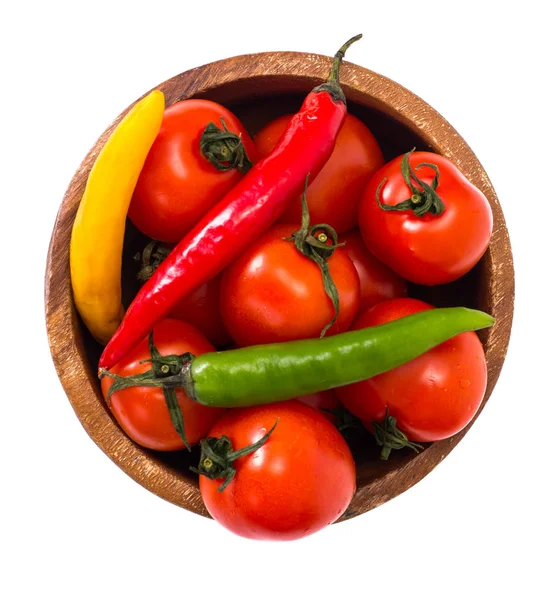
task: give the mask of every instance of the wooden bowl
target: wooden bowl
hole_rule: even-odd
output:
[[[341,72],[342,85],[347,98],[349,111],[366,123],[378,139],[386,157],[390,159],[412,148],[433,150],[450,158],[487,197],[493,210],[494,228],[490,246],[484,257],[470,273],[454,283],[434,288],[412,287],[411,294],[439,306],[464,305],[484,310],[496,318],[495,326],[481,334],[488,366],[488,384],[483,406],[491,394],[503,364],[510,336],[514,296],[514,274],[509,238],[498,199],[483,168],[464,140],[434,109],[395,82],[361,67],[345,62]],[[61,382],[78,417],[91,438],[120,467],[137,482],[164,499],[201,515],[209,516],[201,499],[196,476],[190,472],[189,465],[198,463],[198,452],[158,453],[139,447],[124,434],[112,417],[103,400],[96,374],[97,362],[101,349],[92,339],[76,314],[70,287],[69,246],[72,225],[92,164],[124,112],[102,135],[82,163],[70,184],[61,205],[54,228],[49,251],[45,283],[46,322],[52,356]],[[323,56],[290,52],[276,52],[241,56],[216,62],[182,73],[157,87],[164,92],[167,105],[192,97],[208,98],[223,104],[235,112],[253,135],[275,116],[296,111],[306,93],[327,78],[331,59]],[[419,455],[407,450],[393,453],[388,461],[379,461],[377,448],[368,433],[359,435],[350,441],[358,468],[356,496],[341,520],[361,514],[389,500],[409,488],[433,469],[460,442],[467,429],[451,438],[428,445]],[[144,240],[131,225],[126,234],[123,271],[124,301],[129,301],[137,289],[130,283],[134,278],[133,256]]]

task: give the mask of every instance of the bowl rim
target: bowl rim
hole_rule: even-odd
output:
[[[489,263],[491,312],[497,320],[495,326],[485,334],[486,359],[489,369],[486,393],[477,415],[465,429],[451,438],[432,444],[422,452],[363,487],[359,487],[349,507],[339,520],[345,520],[371,510],[405,491],[424,477],[460,442],[484,407],[498,379],[508,347],[514,308],[514,268],[508,232],[498,198],[486,173],[469,146],[444,117],[418,96],[393,80],[345,60],[341,72],[341,83],[347,98],[372,102],[423,138],[432,148],[451,159],[486,196],[492,208],[494,220],[493,234],[486,256]],[[200,496],[199,488],[129,439],[119,427],[105,406],[98,384],[89,368],[83,341],[72,333],[79,329],[78,318],[73,304],[69,274],[69,242],[73,221],[91,167],[110,134],[125,115],[148,91],[122,112],[102,134],[79,166],[67,189],[57,215],[49,246],[45,278],[45,312],[48,340],[55,368],[69,401],[86,432],[108,457],[139,484],[164,499],[202,516],[210,517]],[[245,54],[212,62],[183,72],[153,88],[164,92],[167,106],[186,98],[206,93],[215,88],[257,77],[294,78],[320,82],[326,79],[332,58],[318,54],[285,51]]]

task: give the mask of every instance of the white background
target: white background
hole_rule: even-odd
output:
[[[361,2],[359,10],[342,1],[323,9],[320,1],[249,2],[163,2],[96,2],[12,2],[0,9],[0,42],[3,88],[0,97],[0,148],[2,248],[2,375],[0,419],[1,469],[1,562],[0,597],[12,600],[39,598],[198,598],[252,599],[295,598],[551,598],[552,475],[551,294],[552,113],[551,84],[551,33],[543,1],[509,2]],[[349,60],[394,79],[426,100],[448,119],[474,150],[491,178],[504,209],[514,248],[517,290],[515,323],[509,352],[499,383],[481,416],[455,451],[421,483],[382,507],[303,540],[284,544],[252,542],[235,537],[214,523],[166,503],[132,481],[100,451],[82,429],[56,377],[48,351],[43,314],[43,279],[48,241],[61,198],[80,161],[107,125],[138,96],[162,81],[189,68],[237,54],[271,50],[292,50],[331,54],[346,39],[360,31],[366,35],[348,53]]]

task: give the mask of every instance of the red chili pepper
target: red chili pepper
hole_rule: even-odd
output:
[[[339,69],[347,48],[362,36],[358,35],[346,42],[336,54],[327,82],[313,89],[305,99],[299,112],[295,115],[272,153],[254,166],[240,182],[225,195],[179,243],[140,291],[128,309],[120,326],[106,347],[100,359],[99,367],[109,369],[146,336],[156,323],[165,316],[181,298],[218,274],[276,221],[290,200],[300,195],[307,175],[313,179],[330,157],[338,134],[346,116],[346,100],[339,83]]]

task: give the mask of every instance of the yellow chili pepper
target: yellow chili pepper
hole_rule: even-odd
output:
[[[100,343],[107,343],[121,322],[124,312],[121,303],[121,266],[126,217],[136,183],[148,153],[160,129],[164,111],[164,94],[156,89],[136,104],[116,127],[99,154],[89,175],[85,190],[79,206],[73,227],[70,248],[70,264],[73,295],[77,309],[88,329]]]

